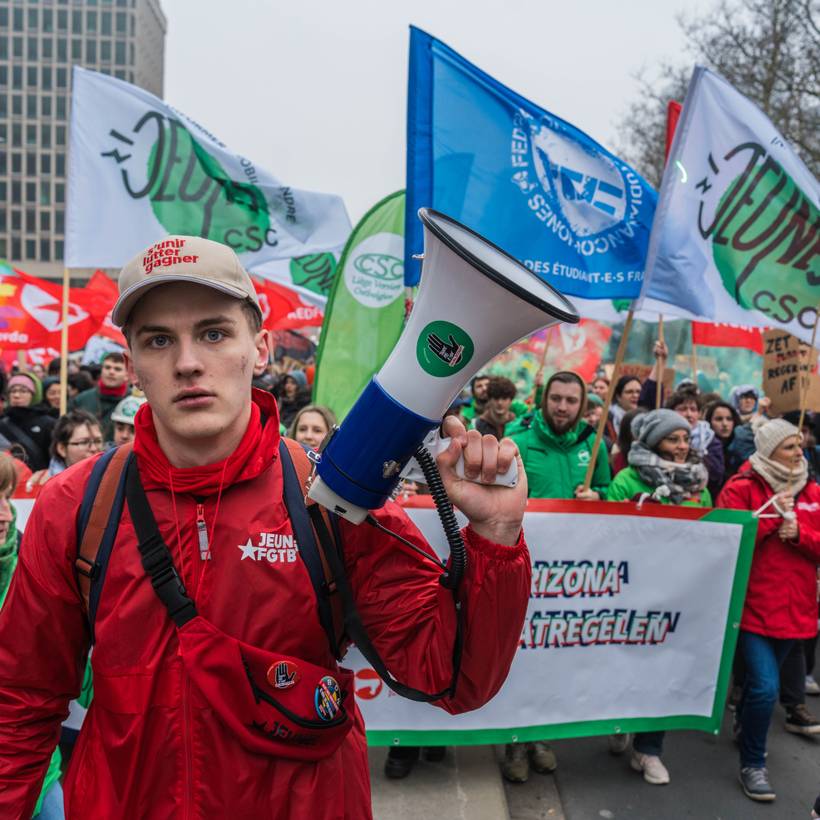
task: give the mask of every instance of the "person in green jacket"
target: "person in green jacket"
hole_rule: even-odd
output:
[[[640,414],[632,418],[631,429],[634,437],[627,458],[628,465],[617,474],[610,484],[607,497],[608,501],[631,501],[706,507],[713,505],[706,487],[709,475],[705,466],[690,447],[690,425],[682,415],[670,409],[659,409],[654,411]],[[645,781],[655,786],[670,783],[669,773],[661,759],[665,732],[643,732],[635,734],[629,766],[634,770],[641,772]],[[629,734],[610,736],[610,751],[616,755],[627,750]]]
[[[595,430],[583,420],[587,402],[587,389],[584,380],[573,371],[559,371],[552,375],[544,388],[540,409],[508,425],[505,432],[517,445],[526,471],[530,498],[598,500],[604,497],[611,477],[606,450],[601,448],[596,463],[590,491],[582,489],[591,456]],[[555,753],[547,742],[538,741],[528,744],[507,744],[501,770],[504,777],[511,782],[526,782],[531,768],[540,773],[552,772],[558,767]]]
[[[540,410],[508,426],[506,433],[518,445],[529,483],[529,497],[540,498],[595,500],[607,499],[607,490],[611,477],[606,451],[600,448],[589,490],[585,492],[582,488],[591,456],[596,431],[583,420],[587,402],[586,384],[579,375],[571,371],[558,371],[552,375],[545,386]]]
[[[488,395],[488,389],[491,376],[484,374],[479,374],[470,381],[470,389],[473,397],[472,401],[461,409],[461,416],[467,428],[475,428],[475,421],[487,409]],[[514,398],[509,409],[516,417],[520,417],[527,413],[529,408],[526,402]]]
[[[5,453],[0,453],[0,608],[5,600],[18,560],[19,535],[16,526],[16,511],[10,501],[17,484],[17,474],[13,460]],[[59,781],[61,770],[61,757],[59,749],[55,749],[46,771],[42,789],[35,808],[33,817],[43,820],[53,820],[64,817],[62,791]]]

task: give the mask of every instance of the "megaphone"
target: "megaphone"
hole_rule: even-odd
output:
[[[454,399],[480,367],[517,340],[539,329],[562,322],[577,323],[580,315],[570,301],[505,252],[464,225],[437,211],[423,207],[418,213],[424,227],[424,257],[419,294],[408,321],[392,353],[321,450],[308,497],[355,524],[363,522],[369,510],[381,507],[393,492],[400,473],[430,431],[441,425],[442,417]]]

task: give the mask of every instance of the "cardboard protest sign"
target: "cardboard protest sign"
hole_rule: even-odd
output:
[[[763,388],[765,394],[771,401],[771,414],[778,415],[786,412],[799,410],[801,405],[801,390],[808,390],[806,407],[810,410],[820,408],[820,376],[817,372],[818,358],[818,351],[803,343],[796,337],[784,330],[772,329],[763,333],[764,343]]]

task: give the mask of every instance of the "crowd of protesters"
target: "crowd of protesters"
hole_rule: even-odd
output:
[[[820,487],[816,484],[820,459],[820,414],[808,411],[798,431],[799,412],[774,419],[768,401],[754,385],[738,385],[728,397],[702,393],[691,380],[682,380],[668,396],[665,390],[658,401],[656,376],[665,365],[666,348],[661,342],[655,345],[656,365],[643,383],[632,375],[617,380],[601,446],[587,489],[584,482],[610,381],[601,373],[589,385],[575,372],[556,371],[528,397],[520,396],[510,378],[481,374],[472,380],[469,396],[459,399],[449,410],[486,435],[511,437],[521,453],[532,498],[651,503],[741,509],[761,513],[734,667],[732,694],[727,705],[735,711],[733,733],[740,754],[739,781],[745,795],[765,803],[776,798],[766,767],[766,739],[778,699],[785,709],[785,730],[802,736],[820,735],[820,723],[806,706],[806,695],[820,695],[820,688],[812,675],[818,622],[818,565],[820,561]],[[665,732],[646,732],[608,737],[609,749],[615,756],[630,750],[629,765],[653,786],[670,783],[670,773],[662,760]],[[559,765],[554,749],[545,742],[507,744],[500,770],[509,782],[526,782],[531,772],[550,773]],[[406,777],[419,757],[419,750],[399,747],[390,750],[384,772],[391,777]],[[411,493],[424,490],[413,484]]]
[[[539,377],[533,395],[521,397],[511,379],[480,374],[448,411],[485,435],[513,438],[527,472],[530,498],[709,506],[769,512],[761,516],[735,660],[730,708],[735,710],[734,733],[739,749],[741,786],[747,797],[768,802],[776,797],[766,769],[766,737],[779,698],[785,709],[785,729],[801,735],[820,734],[820,723],[806,707],[806,695],[820,695],[820,688],[812,676],[818,620],[817,566],[820,562],[820,489],[818,485],[820,414],[806,413],[802,430],[796,429],[797,415],[772,419],[766,398],[752,385],[740,385],[727,397],[701,393],[693,382],[684,379],[669,396],[656,382],[667,355],[663,342],[655,346],[656,365],[645,381],[625,375],[616,382],[602,442],[586,488],[585,481],[610,381],[601,373],[588,385],[576,372],[557,371],[543,384]],[[130,378],[124,355],[112,351],[95,367],[68,362],[68,412],[60,416],[60,362],[0,374],[0,604],[4,598],[16,561],[18,537],[11,497],[34,497],[52,476],[105,449],[130,441],[134,435],[134,417],[145,399]],[[254,386],[276,396],[281,430],[307,446],[317,449],[337,422],[331,410],[311,403],[313,366],[296,365],[285,369],[277,365],[255,379]],[[630,752],[629,765],[653,786],[671,781],[662,758],[665,732],[644,732],[607,738],[612,754]],[[92,689],[88,665],[86,701],[74,704],[49,768],[35,817],[61,817],[60,771],[64,769]],[[554,772],[559,761],[548,742],[508,744],[500,769],[507,781],[525,782],[531,772]],[[390,750],[384,771],[391,778],[407,777],[422,752],[417,748],[399,746]],[[400,486],[399,501],[425,488],[407,481]],[[442,760],[444,748],[425,749],[426,760]]]

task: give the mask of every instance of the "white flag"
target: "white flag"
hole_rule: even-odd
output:
[[[340,196],[299,191],[284,184],[250,160],[236,154],[206,130],[147,91],[117,79],[74,66],[71,119],[65,266],[70,267],[119,267],[149,245],[172,233],[207,237],[233,247],[247,269],[286,260],[341,250],[352,228]]]
[[[782,327],[805,341],[810,341],[820,302],[820,185],[763,112],[721,77],[699,66],[693,75],[666,168],[650,241],[642,307],[708,321],[746,325]]]

